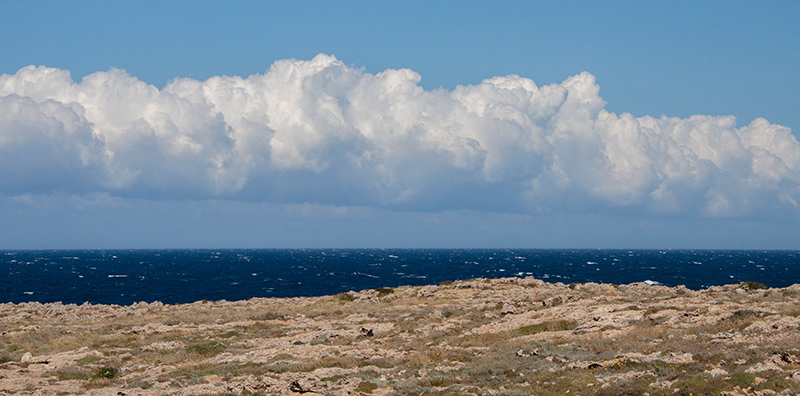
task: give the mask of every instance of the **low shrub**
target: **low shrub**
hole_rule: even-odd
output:
[[[223,344],[216,342],[208,342],[204,343],[193,345],[186,347],[186,352],[198,355],[204,357],[210,357],[215,356],[223,351],[225,347]]]
[[[741,284],[745,289],[750,290],[755,290],[764,289],[768,288],[764,284],[757,282],[749,281],[745,281],[747,282],[742,282]]]
[[[231,338],[235,337],[239,335],[239,333],[235,331],[228,331],[228,332],[218,335],[219,338]]]
[[[573,329],[577,327],[577,322],[573,321],[563,320],[551,322],[545,322],[531,325],[523,326],[519,328],[519,332],[523,335],[531,335],[546,332],[560,331],[569,330]]]
[[[378,385],[372,382],[367,381],[363,381],[356,387],[356,392],[370,393],[377,388],[378,388]]]
[[[127,388],[131,388],[148,389],[152,386],[151,382],[142,377],[136,377],[127,381],[126,382],[126,386]]]
[[[117,369],[113,367],[105,366],[98,369],[95,375],[96,378],[107,379],[111,379],[115,378],[118,374],[118,369]]]
[[[91,376],[91,372],[85,369],[77,367],[64,367],[54,371],[46,372],[44,376],[53,376],[57,377],[60,381],[69,380],[88,380]]]
[[[347,302],[352,301],[354,301],[356,298],[352,295],[348,293],[340,293],[335,296],[339,299],[338,300]]]
[[[102,358],[97,356],[87,356],[76,361],[76,365],[83,366],[98,362],[98,361],[102,360]]]

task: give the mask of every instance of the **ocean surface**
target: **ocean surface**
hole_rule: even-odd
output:
[[[800,251],[626,250],[419,249],[239,249],[235,250],[46,250],[0,251],[0,302],[29,302],[98,303],[127,305],[137,302],[187,303],[202,300],[238,300],[261,297],[319,296],[354,290],[405,285],[421,285],[481,277],[521,277],[530,276],[550,282],[600,282],[620,284],[642,282],[671,286],[684,285],[692,289],[750,281],[759,282],[771,287],[784,287],[800,282]]]

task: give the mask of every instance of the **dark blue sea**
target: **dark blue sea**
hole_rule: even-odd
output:
[[[800,251],[624,250],[529,250],[489,249],[240,249],[236,250],[48,250],[0,251],[0,302],[30,302],[98,303],[127,305],[137,302],[187,303],[202,300],[240,300],[255,297],[284,297],[329,295],[345,291],[405,285],[421,285],[481,277],[520,277],[531,276],[550,282],[599,282],[621,284],[646,281],[669,286],[684,285],[692,289],[750,281],[759,282],[771,287],[784,287],[800,282]]]

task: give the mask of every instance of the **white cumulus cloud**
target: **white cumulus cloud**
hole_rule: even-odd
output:
[[[59,193],[155,199],[221,199],[343,206],[357,205],[418,210],[462,209],[521,212],[607,210],[728,217],[800,212],[800,145],[788,128],[760,119],[738,129],[734,116],[642,117],[607,112],[593,75],[583,72],[560,83],[538,86],[530,79],[514,75],[490,78],[476,85],[428,91],[419,86],[421,76],[409,69],[387,70],[373,75],[322,53],[309,61],[291,59],[276,61],[265,73],[245,77],[218,76],[202,81],[180,77],[159,90],[118,69],[94,73],[75,83],[66,70],[30,66],[0,78],[0,193],[8,196]]]

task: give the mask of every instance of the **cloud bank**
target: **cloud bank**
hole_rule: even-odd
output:
[[[514,75],[490,78],[477,85],[427,91],[420,87],[420,75],[408,69],[388,70],[373,75],[322,53],[309,61],[290,59],[277,61],[264,73],[245,78],[220,76],[201,81],[180,77],[159,90],[118,69],[90,74],[77,84],[66,70],[30,66],[0,78],[0,195],[15,196],[30,194],[109,194],[114,197],[188,200],[213,198],[244,201],[378,207],[407,210],[459,209],[529,213],[598,210],[717,217],[775,216],[800,214],[800,144],[788,128],[760,119],[738,129],[734,116],[642,117],[607,112],[594,76],[585,72],[557,84],[538,86],[530,79]]]

